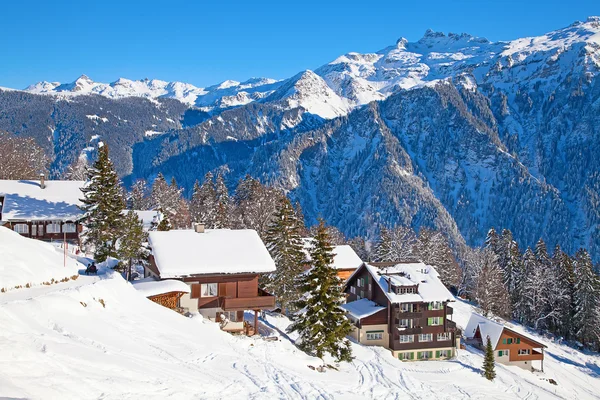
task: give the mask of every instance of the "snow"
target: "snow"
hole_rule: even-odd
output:
[[[133,210],[136,214],[139,220],[141,220],[145,231],[149,231],[153,225],[158,225],[162,219],[160,211],[154,210]],[[131,210],[123,210],[121,214],[125,215]]]
[[[40,181],[22,180],[0,180],[0,196],[4,196],[4,201],[1,212],[3,221],[20,220],[75,220],[81,217],[82,211],[77,207],[81,204],[80,199],[83,195],[80,189],[85,185],[85,181],[60,181],[46,180],[44,190],[40,186]]]
[[[146,297],[175,292],[189,293],[190,291],[189,285],[179,280],[156,280],[152,277],[132,282],[135,289],[140,293]]]
[[[168,278],[181,277],[204,274],[265,273],[275,271],[275,265],[269,253],[256,231],[247,229],[238,230],[222,229],[208,229],[202,233],[198,233],[193,230],[183,230],[157,231],[149,233],[149,241],[161,278]]]
[[[479,327],[481,335],[484,345],[485,345],[488,335],[494,349],[495,349],[504,329],[503,325],[477,314],[473,313],[470,318],[468,323],[464,331],[464,336],[467,338],[473,338],[478,327]]]
[[[332,266],[335,269],[343,270],[350,269],[357,269],[363,262],[350,245],[338,245],[333,247],[333,254],[334,254]],[[313,238],[303,238],[303,248],[306,256],[306,260],[310,262],[311,261],[310,254]]]
[[[365,298],[348,303],[344,304],[340,307],[345,310],[352,316],[359,320],[374,314],[382,310],[386,309],[386,307],[381,306],[376,303]]]
[[[84,267],[72,258],[66,258],[66,265],[62,265],[65,261],[63,252],[58,250],[51,244],[32,239],[26,238],[7,228],[0,226],[0,289],[10,292],[24,289],[15,289],[15,286],[23,286],[28,285],[37,286],[52,280],[58,281],[78,274],[78,270]]]
[[[146,130],[144,134],[146,137],[150,137],[155,136],[162,135],[166,132],[155,131],[151,130]]]
[[[392,267],[380,268],[367,264],[364,265],[391,303],[420,302],[434,302],[455,301],[454,297],[442,283],[435,268],[420,262],[415,263],[404,263],[398,264]],[[418,285],[417,293],[398,294],[388,291],[388,278],[400,285],[411,286]]]

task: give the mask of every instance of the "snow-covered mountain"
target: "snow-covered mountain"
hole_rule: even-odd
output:
[[[85,76],[70,84],[41,83],[22,91],[0,91],[0,112],[0,129],[36,138],[53,158],[53,173],[60,174],[97,136],[110,145],[120,174],[129,182],[138,178],[151,178],[161,171],[189,189],[209,170],[225,170],[230,186],[247,173],[286,189],[302,206],[310,223],[320,215],[349,235],[372,234],[377,224],[409,224],[416,228],[424,225],[441,229],[456,243],[480,244],[490,227],[511,229],[520,245],[532,245],[542,236],[551,248],[557,242],[571,253],[581,246],[589,248],[596,260],[600,260],[600,138],[600,17],[593,17],[541,36],[496,43],[466,34],[446,34],[430,31],[414,43],[401,38],[396,44],[373,53],[350,53],[312,71],[304,71],[286,80],[253,79],[242,83],[230,81],[204,88],[153,80],[131,81],[121,79],[111,84],[96,84]]]

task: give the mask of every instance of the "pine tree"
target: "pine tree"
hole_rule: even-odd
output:
[[[491,228],[488,232],[485,242],[485,247],[489,249],[497,255],[501,252],[499,251],[500,245],[500,239],[495,229]]]
[[[528,307],[527,301],[525,297],[526,293],[526,287],[529,275],[535,268],[537,262],[535,255],[529,246],[523,255],[521,265],[522,267],[519,279],[516,283],[515,291],[514,295],[516,308],[512,315],[521,323],[528,323],[531,319],[531,313]]]
[[[294,305],[299,301],[301,294],[298,283],[299,277],[303,271],[305,256],[303,249],[303,243],[300,234],[301,223],[297,219],[293,208],[289,200],[283,197],[280,201],[278,210],[267,232],[265,243],[276,265],[276,271],[272,274],[268,288],[276,297],[282,310],[286,314],[290,311],[294,311]]]
[[[157,227],[157,231],[170,231],[172,228],[172,226],[167,216],[165,215],[164,214],[160,222]]]
[[[388,262],[399,261],[395,259],[395,254],[393,248],[393,242],[392,238],[391,233],[387,228],[382,226],[380,230],[379,237],[375,245],[372,253],[372,257],[373,261],[378,262]]]
[[[486,341],[486,346],[484,359],[483,366],[483,373],[486,379],[491,381],[496,377],[495,368],[494,351],[492,345],[491,340],[489,336],[487,336]]]
[[[122,212],[125,206],[119,179],[110,158],[107,144],[99,148],[98,158],[92,167],[88,169],[88,184],[82,190],[84,196],[81,208],[84,213],[87,230],[84,235],[84,244],[93,248],[96,261],[101,262],[108,258],[117,256],[116,246],[118,238],[122,235],[123,219]]]
[[[596,332],[596,313],[599,306],[599,292],[600,288],[597,275],[593,270],[593,265],[590,257],[586,250],[581,249],[576,253],[575,260],[575,277],[576,275],[574,298],[575,296],[575,313],[573,321],[575,329],[575,336],[578,341],[585,345],[597,341]]]
[[[140,179],[135,182],[132,187],[128,197],[129,208],[135,210],[147,210],[151,207],[150,200],[148,197],[148,190],[147,183],[144,179]]]
[[[440,231],[434,231],[424,227],[420,231],[416,243],[414,253],[420,260],[426,264],[434,267],[438,273],[441,280],[447,287],[457,289],[460,281],[461,273],[460,268],[454,256],[447,239]],[[397,243],[411,240],[404,237],[396,238]],[[408,257],[407,253],[404,257]]]
[[[302,276],[300,290],[306,294],[296,305],[300,311],[289,329],[299,333],[298,344],[299,348],[322,359],[325,353],[329,353],[339,361],[350,361],[352,357],[350,343],[346,338],[353,328],[340,307],[345,301],[342,289],[342,283],[332,265],[333,260],[332,245],[325,224],[321,220],[314,238],[314,245],[311,251],[311,268],[306,274]]]
[[[332,245],[336,246],[339,245],[346,245],[346,238],[344,234],[337,228],[333,226],[326,226],[327,233],[330,239]],[[314,225],[309,230],[309,236],[312,237],[316,235],[320,225]]]
[[[348,243],[356,253],[360,259],[364,261],[368,261],[370,258],[369,253],[365,239],[361,237],[356,237],[349,240],[348,239]]]
[[[231,228],[232,216],[231,199],[230,199],[228,191],[223,178],[220,173],[217,177],[215,186],[216,200],[216,217],[215,219],[216,227],[220,229],[227,228]]]
[[[143,229],[143,224],[134,211],[130,210],[126,215],[124,219],[124,232],[123,237],[119,240],[118,253],[121,262],[127,262],[127,280],[131,280],[132,266],[134,262],[140,262],[145,257],[146,253],[143,244],[146,239],[146,235]]]
[[[260,237],[265,240],[267,231],[276,212],[280,199],[286,196],[280,190],[263,185],[257,180],[246,174],[246,177],[238,183],[233,198],[233,211],[232,226],[238,229],[252,229],[256,230]],[[303,218],[298,218],[302,223],[302,235],[306,236]]]
[[[171,220],[173,225],[174,229],[188,229],[191,227],[192,223],[191,219],[191,215],[188,202],[184,198],[180,198],[177,206],[176,211]]]
[[[475,297],[484,315],[487,316],[491,313],[501,316],[505,316],[509,315],[510,307],[507,300],[508,294],[503,284],[503,278],[502,273],[497,263],[497,258],[491,249],[487,248],[482,251],[481,258],[482,265],[477,280]]]
[[[152,206],[163,214],[173,220],[177,213],[181,198],[181,190],[177,185],[174,178],[172,178],[170,186],[166,181],[162,173],[159,173],[152,186],[151,200]]]
[[[208,172],[205,176],[202,185],[195,185],[190,206],[190,211],[193,222],[204,223],[207,228],[212,229],[216,228],[216,195],[214,182],[212,173]]]
[[[575,333],[572,328],[572,323],[575,313],[575,280],[573,262],[569,256],[563,252],[559,245],[556,245],[552,259],[553,267],[556,271],[557,280],[556,284],[564,289],[564,299],[556,306],[560,311],[560,322],[557,331],[558,334],[563,335],[566,339],[571,339]]]

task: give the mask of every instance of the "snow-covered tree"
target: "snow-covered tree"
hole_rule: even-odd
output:
[[[128,197],[128,204],[130,209],[137,210],[147,210],[151,208],[151,201],[149,197],[148,188],[147,182],[143,178],[135,181],[132,187]]]
[[[119,179],[110,158],[107,144],[99,148],[98,158],[92,167],[88,169],[88,184],[81,189],[84,195],[81,208],[84,213],[87,230],[84,235],[84,244],[93,248],[96,261],[100,262],[105,260],[109,257],[117,257],[116,244],[122,233],[123,225],[123,217],[121,213],[125,206]]]
[[[499,267],[497,261],[497,257],[490,248],[485,248],[481,254],[481,269],[477,278],[475,297],[485,317],[491,313],[501,316],[506,316],[510,313],[510,308],[508,300],[508,294],[503,284],[503,279],[502,272]]]
[[[576,253],[575,260],[575,277],[576,277],[574,290],[575,306],[575,313],[573,321],[576,339],[585,345],[593,342],[597,342],[597,327],[598,321],[596,317],[599,304],[599,293],[600,287],[598,275],[593,270],[593,265],[587,250],[581,249]]]
[[[262,184],[257,180],[248,175],[242,180],[241,180],[236,188],[233,200],[234,205],[233,210],[233,226],[238,229],[252,229],[256,230],[260,237],[264,239],[272,219],[277,211],[277,207],[281,198],[285,195],[277,189],[268,187]],[[299,219],[302,223],[302,231],[305,231],[303,219]]]
[[[297,342],[299,348],[322,359],[325,353],[329,353],[339,361],[350,361],[352,357],[350,342],[345,338],[352,331],[352,326],[340,307],[345,300],[342,290],[342,283],[335,270],[332,266],[333,258],[333,248],[325,224],[321,221],[314,237],[314,242],[311,251],[311,269],[302,277],[300,289],[306,295],[296,304],[299,311],[290,327],[290,331],[298,332],[299,338]]]
[[[454,256],[447,239],[440,231],[434,231],[427,228],[422,228],[419,233],[414,249],[415,255],[424,263],[435,267],[440,276],[441,281],[449,288],[457,288],[459,284],[461,276],[461,270]],[[408,232],[402,234],[402,237],[396,238],[396,242],[404,242],[409,240]],[[407,253],[404,257],[408,257]]]
[[[367,247],[367,244],[364,238],[360,237],[355,237],[348,240],[347,244],[354,250],[361,260],[366,261],[370,261],[369,251]]]
[[[332,245],[336,246],[339,245],[346,245],[346,237],[339,229],[335,227],[330,225],[326,225],[326,229]],[[313,225],[309,230],[309,236],[313,237],[316,235],[320,225]]]
[[[166,181],[162,173],[159,173],[154,181],[152,186],[151,201],[153,208],[159,210],[164,215],[172,219],[176,215],[181,197],[181,191],[177,186],[173,178],[170,185]]]
[[[381,227],[379,237],[375,244],[372,254],[373,261],[382,262],[408,261],[415,260],[416,246],[417,241],[415,233],[411,228],[403,226],[398,226],[393,229],[389,229],[385,227]]]
[[[15,135],[4,131],[0,131],[0,153],[1,157],[0,168],[0,179],[8,179],[12,180],[27,179],[37,179],[41,173],[46,174],[49,160],[42,148],[31,138],[27,138]]]
[[[295,211],[289,200],[283,196],[279,203],[279,208],[272,221],[267,232],[265,243],[276,265],[276,271],[271,275],[267,289],[275,295],[284,313],[292,312],[302,293],[299,287],[299,278],[304,269],[305,255],[303,249],[303,243],[300,234],[301,223],[297,220]]]
[[[87,179],[88,160],[86,156],[81,156],[76,158],[76,159],[67,169],[63,175],[64,180],[78,181],[82,181]]]
[[[208,172],[205,176],[202,185],[199,185],[197,181],[194,188],[190,205],[190,210],[192,222],[204,223],[206,227],[212,229],[216,228],[216,195],[214,182],[212,173]]]
[[[571,258],[563,251],[559,245],[555,246],[552,259],[553,268],[556,272],[556,285],[558,290],[563,290],[562,300],[558,298],[558,304],[553,305],[560,311],[560,320],[555,332],[569,339],[574,336],[572,323],[575,313],[575,279],[573,262]]]
[[[230,228],[232,225],[232,206],[230,197],[222,175],[220,173],[216,179],[215,187],[216,201],[216,213],[215,220],[216,228]]]
[[[127,280],[131,280],[132,266],[134,262],[141,262],[146,255],[146,250],[143,245],[146,240],[146,235],[143,229],[143,224],[134,211],[130,210],[126,215],[123,221],[124,230],[123,235],[120,239],[118,245],[118,255],[122,264],[126,264],[127,268]]]
[[[184,199],[180,198],[175,212],[171,219],[172,226],[176,229],[189,229],[192,224],[190,211],[188,202]]]

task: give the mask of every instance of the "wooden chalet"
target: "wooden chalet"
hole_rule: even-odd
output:
[[[390,349],[393,355],[401,360],[447,359],[455,356],[460,338],[460,332],[451,318],[454,310],[447,304],[455,299],[438,278],[438,274],[433,267],[419,263],[363,263],[347,281],[344,289],[347,296],[347,303],[342,306],[355,327],[350,337],[361,344],[381,346]]]
[[[147,278],[132,282],[133,287],[149,299],[154,302],[170,309],[183,312],[179,306],[179,301],[182,296],[191,291],[188,285],[178,280],[158,280],[152,277]]]
[[[528,336],[507,327],[500,323],[491,320],[480,315],[472,314],[465,331],[467,343],[477,346],[483,350],[487,342],[487,337],[490,337],[496,362],[506,365],[513,365],[528,370],[535,370],[534,363],[539,361],[539,370],[543,371],[544,350],[547,346]]]
[[[39,181],[27,180],[0,180],[0,224],[27,237],[47,241],[61,241],[65,240],[71,243],[79,244],[79,237],[82,230],[80,223],[83,213],[78,207],[82,203],[78,200],[82,197],[81,189],[85,183],[84,181],[62,181],[46,180],[42,174]]]
[[[258,284],[259,274],[275,272],[275,265],[266,248],[255,230],[204,229],[202,225],[197,224],[194,230],[174,230],[165,232],[155,231],[149,233],[149,243],[152,249],[152,254],[146,272],[146,276],[152,276],[160,280],[173,279],[183,282],[189,286],[189,292],[182,295],[178,301],[178,306],[187,312],[193,313],[198,312],[206,318],[220,323],[223,330],[234,332],[242,332],[250,335],[257,333],[258,319],[258,311],[275,309],[275,297],[261,289]],[[247,309],[255,312],[253,323],[244,320],[244,313]]]

